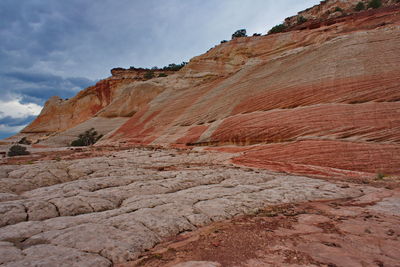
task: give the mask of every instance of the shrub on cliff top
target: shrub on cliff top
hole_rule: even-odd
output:
[[[245,29],[241,29],[239,30],[238,30],[234,33],[232,35],[232,39],[243,37],[247,37],[247,33],[246,35],[247,31]]]
[[[339,7],[336,7],[334,11],[335,12],[342,12],[343,14],[343,9]]]
[[[371,0],[368,4],[368,8],[372,8],[375,9],[381,7],[382,3],[381,4],[381,0]]]
[[[269,30],[268,34],[271,34],[283,32],[287,27],[285,24],[280,24],[275,26],[270,30]]]
[[[355,11],[360,11],[365,9],[365,6],[363,2],[358,2],[355,8]]]
[[[98,141],[102,136],[97,133],[94,128],[91,128],[78,136],[78,139],[75,140],[71,142],[71,146],[87,146],[92,145]]]
[[[10,157],[22,155],[28,155],[31,153],[25,149],[27,148],[19,145],[12,145],[9,150],[8,155]]]
[[[306,18],[302,16],[298,16],[297,21],[298,24],[301,24],[307,22],[307,19]]]
[[[165,66],[162,68],[163,70],[176,71],[180,70],[182,68],[188,64],[188,62],[181,62],[183,63],[179,64],[172,63],[167,66]]]

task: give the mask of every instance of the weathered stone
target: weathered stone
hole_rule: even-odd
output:
[[[141,238],[137,239],[136,235],[127,235],[127,232],[123,231],[111,226],[107,226],[96,224],[84,224],[58,231],[51,231],[36,235],[26,241],[24,245],[33,246],[40,242],[47,242],[58,246],[74,248],[83,251],[102,255],[114,262],[122,262],[132,260],[138,256],[142,249],[143,244],[141,243],[142,239]],[[143,237],[140,233],[138,236]]]
[[[79,266],[91,266],[96,267],[111,266],[111,262],[105,258],[98,255],[84,252],[74,249],[65,247],[49,245],[38,245],[22,250],[25,256],[23,259],[8,263],[3,266],[9,267],[32,266],[63,266],[67,267],[72,266],[78,267]]]
[[[0,242],[0,264],[4,264],[10,262],[14,262],[19,260],[23,258],[23,255],[20,249],[16,248],[12,243],[8,242]]]
[[[0,202],[11,201],[11,200],[15,200],[20,198],[21,197],[17,195],[12,193],[0,193]]]
[[[0,226],[4,226],[6,225],[13,224],[27,220],[27,214],[23,205],[15,203],[9,202],[2,202],[4,203],[0,203]]]
[[[28,202],[25,204],[28,210],[27,212],[28,214],[28,219],[31,221],[39,221],[59,216],[57,209],[55,205],[50,203],[51,202],[43,201],[31,201],[33,202]]]
[[[33,190],[22,193],[21,199],[0,203],[3,212],[2,221],[4,227],[0,227],[0,241],[11,242],[15,248],[7,247],[6,251],[12,252],[16,258],[7,262],[12,266],[29,263],[53,265],[58,258],[54,256],[71,253],[83,261],[96,262],[100,260],[99,264],[120,263],[136,259],[143,251],[152,247],[164,239],[184,232],[191,231],[210,222],[230,218],[236,215],[248,213],[266,205],[321,199],[338,198],[361,195],[359,188],[352,186],[344,188],[326,181],[297,176],[277,174],[266,171],[240,168],[224,165],[227,155],[210,152],[197,152],[179,153],[173,150],[153,151],[138,149],[115,152],[112,157],[92,158],[67,161],[61,165],[40,162],[20,167],[26,172],[60,174],[66,169],[74,168],[79,171],[80,175],[67,181],[60,180],[56,175],[46,176],[46,182],[36,184]],[[12,181],[23,186],[28,180],[36,178],[23,174],[16,178],[5,178],[0,180],[5,183]],[[31,253],[21,258],[17,249],[22,249],[22,254],[37,249],[42,258],[37,260]],[[177,166],[172,170],[156,171],[157,166]],[[64,255],[59,258],[70,262],[69,256]],[[49,248],[48,254],[43,254],[44,248]],[[52,252],[53,245],[58,249]],[[49,183],[54,185],[44,186]]]
[[[180,263],[178,264],[172,266],[174,267],[218,267],[222,266],[220,264],[215,262],[197,261],[191,261],[189,262]]]

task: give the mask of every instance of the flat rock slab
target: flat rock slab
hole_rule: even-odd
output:
[[[304,177],[273,173],[267,171],[236,167],[227,163],[228,155],[221,153],[169,150],[136,149],[116,152],[107,156],[67,161],[51,161],[15,166],[0,166],[0,256],[0,264],[7,266],[50,266],[59,265],[60,260],[69,266],[104,266],[136,260],[140,254],[163,240],[183,232],[192,231],[211,222],[225,220],[241,214],[256,213],[259,209],[268,205],[326,199],[334,199],[360,196],[375,189],[362,186],[342,186],[325,181]],[[306,222],[310,218],[303,218]]]

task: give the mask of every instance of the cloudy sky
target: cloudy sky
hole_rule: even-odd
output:
[[[249,34],[264,33],[287,17],[295,14],[299,11],[319,3],[317,0],[135,0],[0,0],[0,139],[15,134],[38,115],[44,103],[51,96],[56,95],[68,99],[80,90],[110,75],[110,69],[116,67],[147,67],[160,66],[187,61],[192,57],[203,53],[224,39],[229,40],[231,35],[235,30],[245,28]]]

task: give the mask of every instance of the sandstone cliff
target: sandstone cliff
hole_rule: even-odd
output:
[[[400,6],[389,1],[383,1],[384,6],[380,9],[354,12],[355,1],[331,0],[298,14],[308,19],[307,23],[293,24],[294,18],[285,20],[290,27],[286,33],[235,39],[217,46],[206,53],[192,59],[186,67],[171,76],[146,81],[135,79],[111,77],[84,91],[68,101],[52,98],[36,121],[26,128],[22,132],[59,132],[75,126],[95,116],[103,119],[125,117],[124,121],[107,129],[109,134],[100,141],[99,145],[136,144],[147,145],[152,144],[194,146],[211,146],[215,150],[242,153],[234,159],[235,163],[266,168],[278,171],[319,175],[348,175],[352,176],[400,173],[400,103]],[[327,11],[338,6],[345,11],[339,16],[328,15]]]
[[[319,4],[300,12],[296,15],[291,17],[286,18],[284,23],[288,26],[292,26],[299,28],[303,28],[306,24],[306,26],[315,25],[316,22],[324,23],[328,22],[332,22],[332,18],[344,17],[347,15],[352,14],[358,12],[354,9],[358,3],[362,3],[364,6],[364,8],[368,8],[370,0],[324,0]],[[381,0],[382,7],[387,7],[395,5],[399,1],[395,0]],[[310,23],[304,23],[308,21]],[[305,24],[300,26],[299,24]]]
[[[78,136],[81,130],[83,131],[92,127],[96,127],[101,134],[105,134],[118,127],[143,106],[154,98],[158,94],[165,88],[156,85],[150,86],[141,83],[149,79],[144,76],[150,70],[143,69],[130,69],[116,68],[111,70],[112,76],[106,79],[100,81],[95,85],[85,89],[80,92],[74,97],[70,99],[64,99],[54,96],[47,101],[39,116],[29,125],[21,131],[21,136],[27,136],[34,141],[39,140],[45,140],[42,144],[61,145],[66,145]],[[155,70],[151,70],[155,78],[161,74],[166,76],[174,74],[176,71]],[[110,118],[109,123],[100,118]],[[64,140],[61,143],[54,140]],[[90,119],[99,117],[99,119],[93,120]],[[73,135],[69,129],[76,129],[72,131]],[[101,126],[97,125],[101,121]],[[62,133],[60,137],[58,133]],[[83,123],[83,126],[78,126]]]

